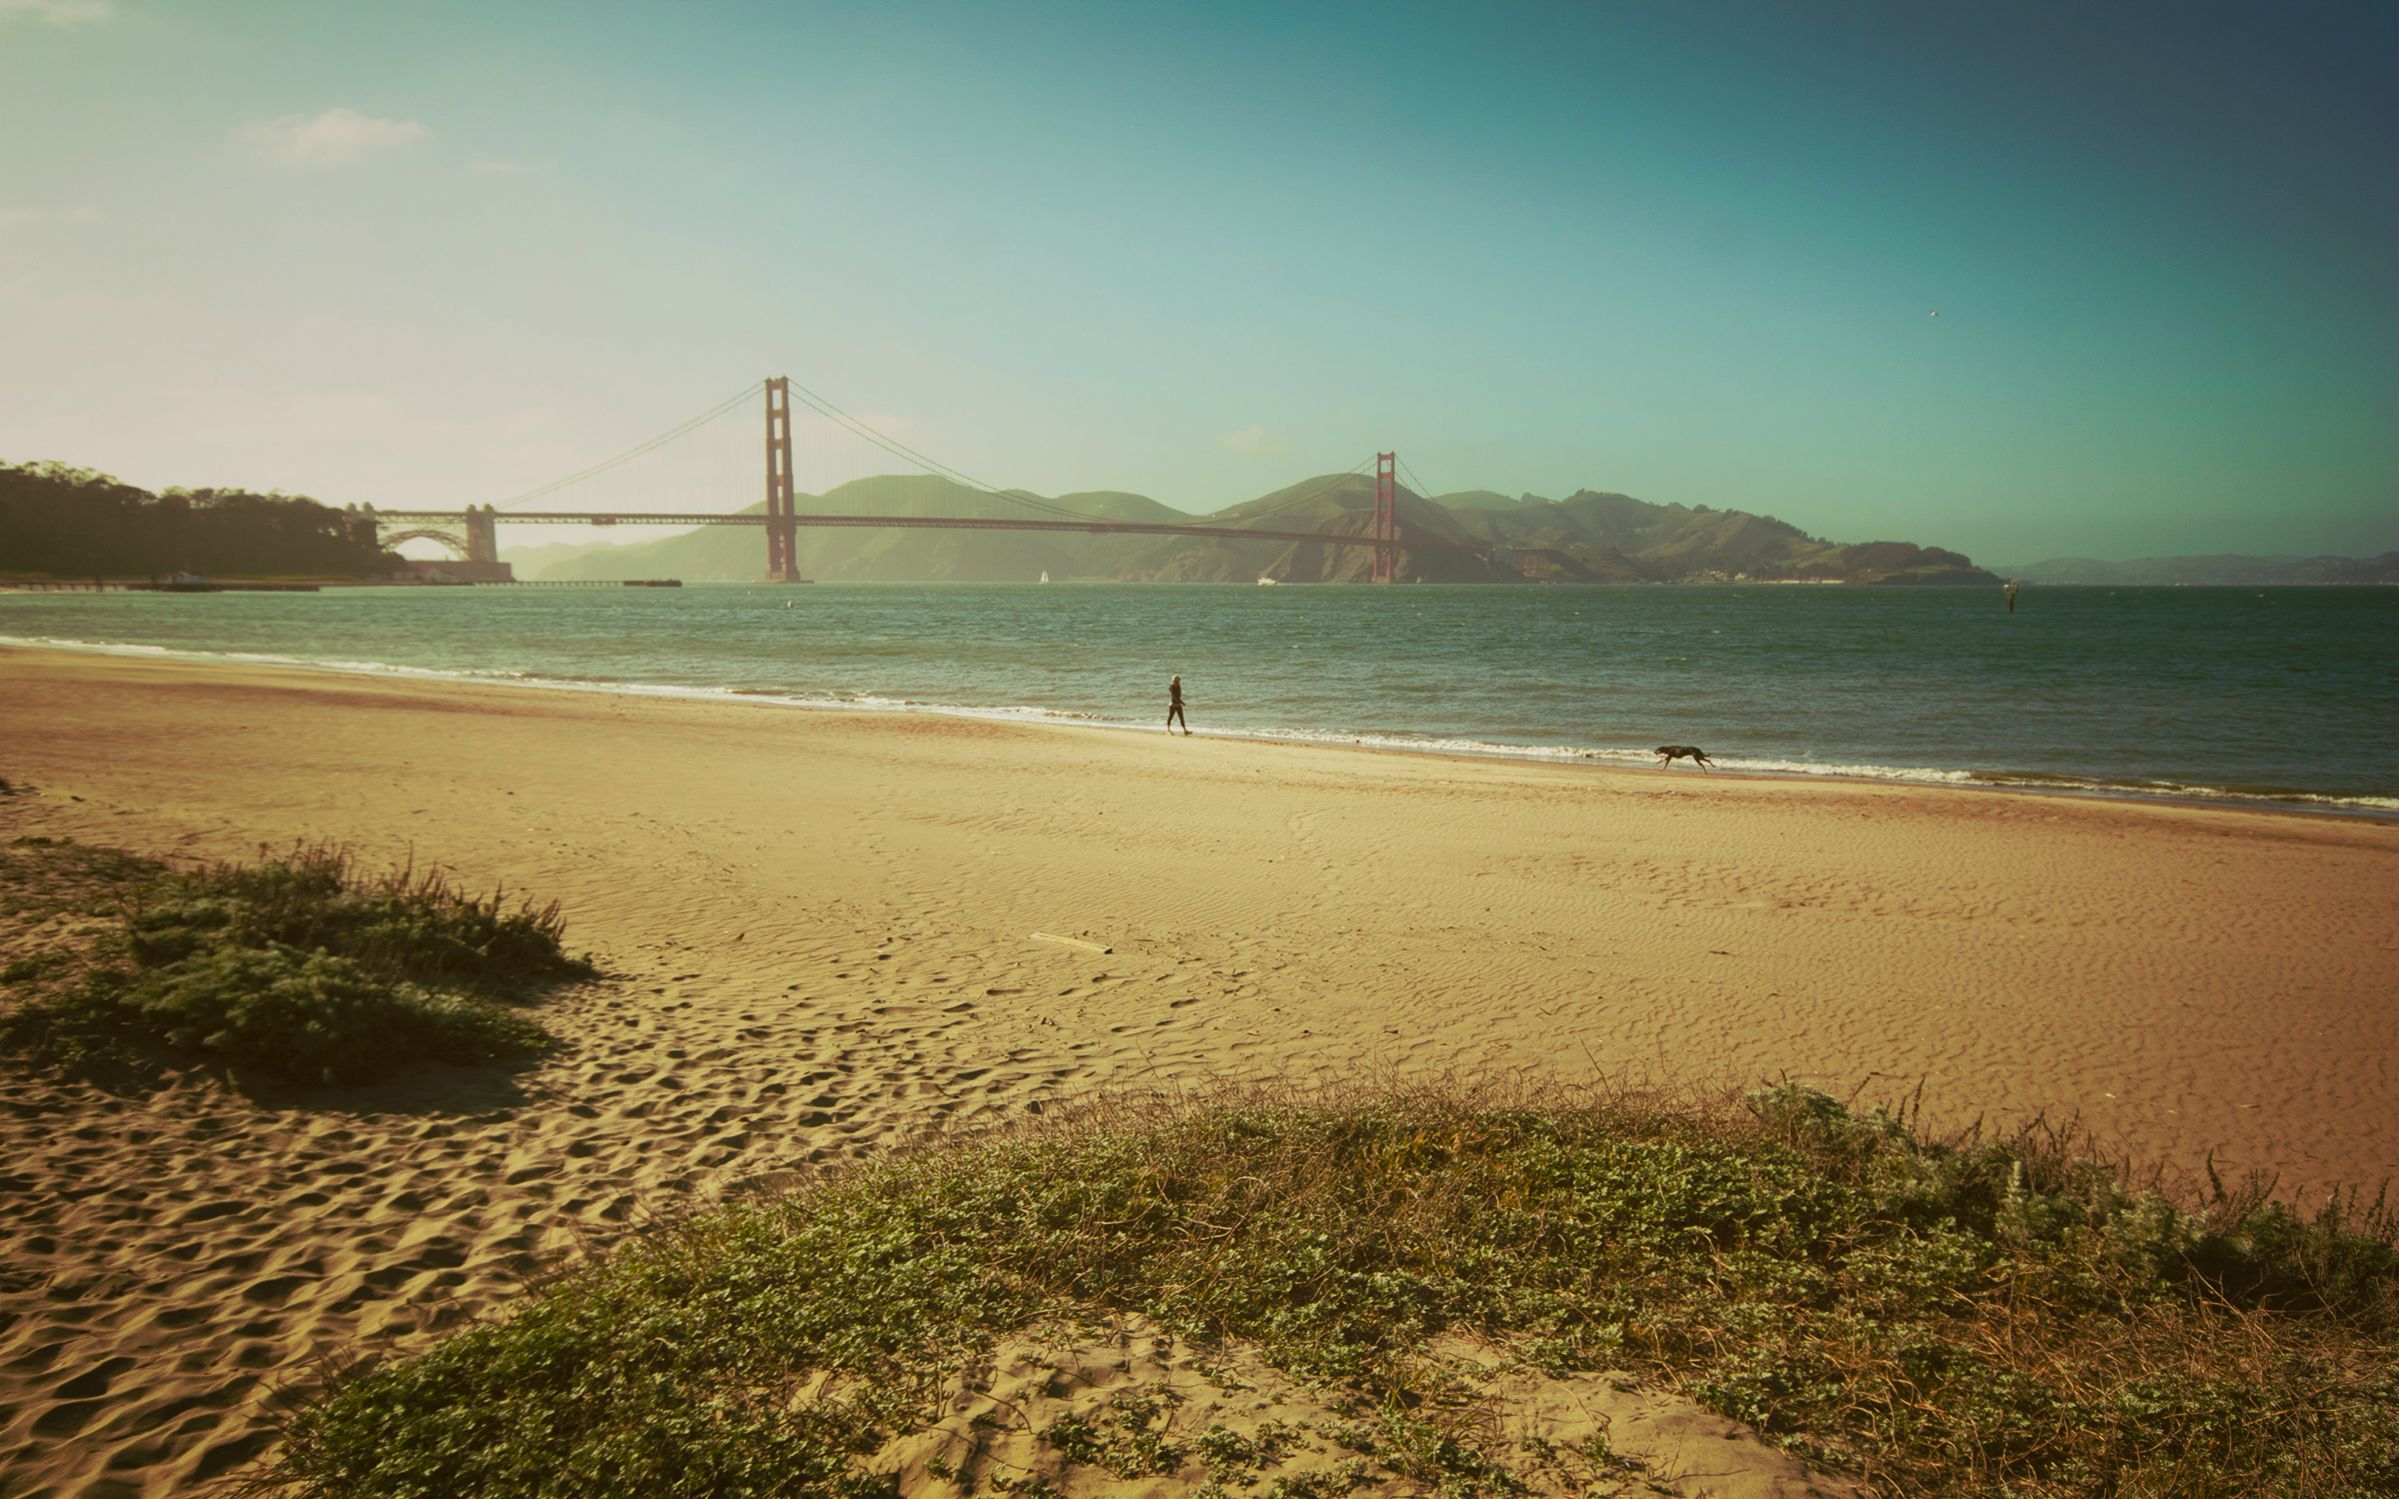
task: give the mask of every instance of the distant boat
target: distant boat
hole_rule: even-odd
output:
[[[1041,574],[1038,581],[1042,584],[1047,584],[1051,582],[1050,576],[1045,569]]]
[[[1277,586],[1279,581],[1269,576],[1261,575],[1257,580],[1258,586]]]

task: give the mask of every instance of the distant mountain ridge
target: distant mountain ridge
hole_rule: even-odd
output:
[[[1514,501],[1461,495],[1448,498],[1465,528],[1484,543],[1542,554],[1550,576],[1562,581],[1745,581],[1885,583],[1995,583],[1999,580],[1957,552],[1898,541],[1841,544],[1815,537],[1775,517],[1705,506],[1661,505],[1618,494],[1584,490],[1558,502],[1528,495]]]
[[[1999,579],[1957,552],[1900,541],[1833,543],[1773,517],[1582,490],[1564,501],[1470,490],[1430,500],[1403,487],[1395,495],[1402,537],[1449,544],[1408,549],[1399,560],[1401,580],[1432,582],[1595,581],[1997,584]],[[1028,499],[1093,519],[1222,525],[1226,539],[1142,535],[806,527],[799,532],[799,566],[806,577],[850,581],[1031,581],[1046,574],[1058,580],[1358,582],[1372,576],[1371,550],[1239,535],[1244,529],[1360,536],[1372,530],[1374,480],[1367,475],[1321,475],[1206,516],[1190,516],[1142,495],[1105,491]],[[552,580],[671,576],[693,581],[750,581],[763,571],[763,542],[751,528],[718,526],[631,545],[507,552],[533,576]],[[869,477],[799,501],[804,512],[925,515],[988,513],[989,496],[939,477]]]
[[[2259,556],[2228,554],[2136,558],[2119,562],[2085,558],[2060,558],[1999,571],[2005,576],[2040,584],[2148,586],[2267,585],[2399,585],[2399,550],[2367,558],[2328,556]]]

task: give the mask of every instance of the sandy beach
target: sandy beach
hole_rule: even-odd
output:
[[[34,790],[0,801],[0,838],[43,834],[192,859],[322,838],[558,900],[610,978],[560,995],[548,1013],[568,1048],[530,1073],[427,1072],[342,1096],[244,1097],[197,1079],[140,1099],[0,1072],[0,1493],[175,1494],[257,1455],[276,1391],[363,1342],[493,1310],[528,1271],[619,1225],[942,1129],[1022,1116],[1079,1096],[1275,1077],[1629,1078],[1710,1088],[1789,1076],[1868,1101],[1922,1091],[1929,1122],[2077,1115],[2115,1148],[2174,1170],[2271,1171],[2298,1193],[2399,1175],[2399,825],[2355,819],[1892,786],[1574,768],[900,715],[844,714],[37,650],[0,649],[0,775]]]

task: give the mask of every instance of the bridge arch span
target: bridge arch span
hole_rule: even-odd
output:
[[[387,532],[379,537],[379,544],[387,548],[395,548],[406,542],[416,540],[431,540],[447,548],[459,560],[471,560],[471,550],[465,539],[453,532],[431,528],[414,528]]]

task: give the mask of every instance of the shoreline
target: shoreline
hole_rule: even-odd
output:
[[[606,682],[373,662],[320,661],[269,653],[190,649],[139,643],[0,636],[0,651],[47,651],[211,663],[387,680],[438,682],[729,704],[746,707],[840,714],[901,714],[1150,736],[1163,729],[1074,711],[1017,705],[993,707],[909,701],[813,699],[786,693],[639,681]],[[1783,782],[1879,785],[2116,803],[2210,808],[2399,823],[2399,795],[2343,797],[2301,791],[2249,793],[2227,788],[2171,785],[2166,789],[2023,772],[1996,772],[1928,767],[1751,765],[1728,755],[1714,773],[1732,777]],[[1486,741],[1342,734],[1334,731],[1201,728],[1192,737],[1239,743],[1275,744],[1448,759],[1466,763],[1505,762],[1588,770],[1655,769],[1648,752],[1551,748]]]

